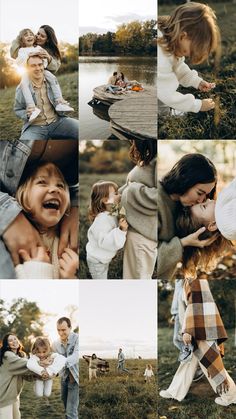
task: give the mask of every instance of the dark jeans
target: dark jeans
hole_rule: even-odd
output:
[[[68,117],[59,117],[58,120],[48,125],[30,125],[21,135],[20,140],[39,140],[46,139],[44,140],[51,139],[71,139],[78,140],[79,130],[79,123],[76,119]]]
[[[79,394],[79,387],[77,383],[76,382],[72,383],[69,382],[69,378],[65,380],[61,379],[61,399],[63,402],[65,408],[66,418],[67,419],[78,419]]]

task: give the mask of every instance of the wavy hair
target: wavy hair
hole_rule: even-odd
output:
[[[118,191],[118,185],[115,183],[111,181],[100,181],[96,183],[95,183],[92,187],[90,199],[89,214],[89,218],[92,222],[98,214],[102,212],[106,211],[106,205],[103,201],[108,198],[109,198],[109,188],[112,187],[117,191]]]
[[[41,27],[45,32],[47,36],[47,38],[46,42],[43,46],[50,54],[51,55],[60,60],[61,60],[61,56],[58,45],[58,41],[56,37],[54,29],[51,26],[47,25],[41,25]]]
[[[8,340],[9,336],[16,336],[19,342],[19,346],[16,353],[19,357],[23,357],[22,358],[26,356],[25,352],[23,351],[23,347],[21,343],[15,333],[9,332],[4,336],[2,341],[2,345],[0,349],[0,367],[3,363],[3,360],[4,356],[7,351],[12,351],[10,347],[9,346]]]
[[[19,33],[16,39],[20,47],[25,47],[23,40],[23,37],[28,31],[31,32],[34,37],[35,37],[35,36],[32,30],[28,28],[24,28],[26,29],[22,29]],[[34,43],[35,45],[35,40]]]
[[[138,140],[134,139],[136,140],[132,140],[131,146],[129,152],[129,156],[132,161],[136,164],[145,166],[149,164],[151,160],[153,160],[157,155],[157,140]]]

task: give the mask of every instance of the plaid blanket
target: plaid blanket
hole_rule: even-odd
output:
[[[201,363],[207,370],[209,375],[214,381],[220,393],[220,386],[227,383],[224,366],[222,359],[223,351],[223,347],[222,343],[228,338],[219,312],[209,287],[209,284],[207,280],[199,279],[190,280],[186,279],[184,283],[184,289],[187,301],[187,306],[184,319],[182,331],[184,333],[189,333],[193,338],[195,353]]]

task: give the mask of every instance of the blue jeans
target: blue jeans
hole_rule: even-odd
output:
[[[68,378],[65,380],[61,379],[61,399],[63,402],[65,408],[66,418],[67,419],[78,419],[79,394],[79,386],[76,381],[74,383],[70,383]]]
[[[59,117],[58,120],[48,125],[30,125],[21,135],[20,140],[41,140],[46,139],[44,140],[51,139],[69,139],[78,140],[79,130],[79,123],[77,119],[66,117]]]

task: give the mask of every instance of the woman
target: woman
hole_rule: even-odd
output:
[[[130,158],[136,165],[128,175],[126,184],[120,190],[122,194],[121,201],[121,205],[125,208],[127,221],[129,225],[124,251],[123,268],[123,279],[151,279],[155,266],[157,254],[157,185],[156,166],[157,144],[157,140],[132,140],[132,145],[130,149]]]
[[[4,336],[2,343],[2,346],[0,350],[0,419],[20,419],[21,416],[19,408],[20,404],[19,397],[23,387],[23,378],[24,374],[30,374],[26,366],[27,362],[26,354],[22,351],[22,346],[16,335],[13,333],[9,333]]]
[[[59,50],[58,43],[54,30],[51,26],[47,25],[42,25],[39,29],[36,38],[36,44],[45,50],[38,54],[44,59],[48,59],[48,64],[47,69],[53,73],[57,72],[61,64],[61,55]],[[10,52],[12,58],[16,59],[17,57],[20,46],[17,40],[14,40],[11,45]]]
[[[189,207],[195,204],[204,202],[207,197],[214,197],[217,179],[217,172],[212,162],[207,157],[196,153],[183,156],[165,176],[158,184],[158,262],[157,277],[160,279],[172,279],[176,269],[177,263],[182,261],[183,253],[183,249],[187,246],[208,246],[215,240],[215,236],[204,240],[199,240],[199,235],[205,231],[205,227],[202,227],[193,233],[181,238],[177,236],[175,223],[178,206]]]

